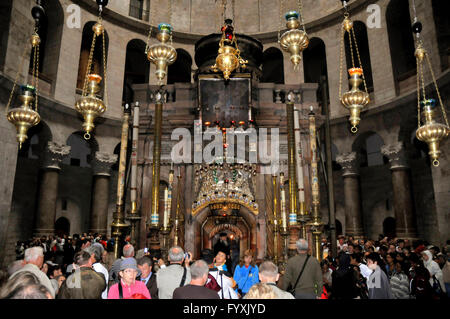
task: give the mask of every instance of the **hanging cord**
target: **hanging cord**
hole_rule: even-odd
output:
[[[34,56],[33,75],[33,79],[35,90],[35,111],[38,112],[38,104],[39,76],[39,54],[40,44],[34,48]]]
[[[172,28],[172,0],[168,0],[168,11],[169,19],[169,23],[171,26]],[[171,32],[170,35],[170,44],[173,45],[173,32]]]
[[[105,41],[106,43],[105,36],[105,30],[103,30],[102,35],[103,56],[103,63],[104,87],[103,97],[105,106],[108,106],[107,83],[107,65],[106,52],[106,48]]]
[[[345,43],[344,38],[346,32],[342,24],[341,31],[341,36],[340,55],[340,66],[339,85],[339,97],[340,101],[342,97],[342,80],[343,72],[344,54],[344,45]]]
[[[418,128],[420,128],[421,117],[420,116],[420,83],[419,64],[419,59],[420,58],[416,57],[416,66],[417,72],[416,76],[417,88],[417,107],[418,115],[417,113],[418,124]]]
[[[278,37],[278,43],[280,43],[281,35],[281,30],[283,26],[283,14],[284,0],[279,0],[279,20]]]
[[[429,57],[428,53],[425,53],[426,60],[432,75],[433,82],[436,88],[436,90],[441,108],[444,119],[447,126],[449,126],[448,120],[446,114],[443,104],[441,96],[439,91],[434,73]]]
[[[92,65],[93,55],[95,47],[96,42],[96,38],[97,36],[95,32],[93,34],[93,39],[91,45],[90,52],[88,60],[88,63],[86,68],[85,79],[82,92],[82,96],[87,96],[88,77],[90,73]]]
[[[301,24],[303,28],[303,30],[306,34],[306,32],[303,16],[303,7],[302,0],[298,0],[298,5],[300,17]]]
[[[361,69],[362,73],[362,77],[366,93],[368,93],[368,89],[366,83],[363,66],[362,63],[360,56],[360,55],[356,39],[355,31],[354,30],[354,26],[351,31],[353,36],[355,47],[357,55],[359,66]]]
[[[26,53],[27,53],[27,46],[25,46],[20,60],[18,69],[16,75],[13,85],[12,91],[11,91],[9,99],[5,109],[5,114],[7,114],[11,105],[14,94],[20,74],[20,70],[23,69],[23,65]]]

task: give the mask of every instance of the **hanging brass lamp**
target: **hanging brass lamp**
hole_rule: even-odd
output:
[[[416,132],[417,139],[428,144],[429,150],[429,156],[431,157],[433,166],[439,166],[439,159],[441,152],[439,146],[441,141],[450,135],[450,128],[445,110],[433,70],[431,64],[428,53],[425,49],[422,41],[420,38],[420,33],[422,29],[421,23],[415,17],[415,22],[413,25],[413,30],[417,37],[415,54],[417,67],[417,106],[418,128]],[[425,86],[423,70],[423,61],[426,60],[430,71],[442,113],[445,124],[440,123],[436,121],[437,114],[436,109],[436,99],[427,99],[425,95]],[[421,114],[423,117],[423,125],[421,125]]]
[[[279,38],[279,42],[282,49],[290,54],[290,59],[294,66],[294,70],[298,69],[298,66],[301,61],[301,54],[303,50],[307,48],[309,44],[309,39],[303,24],[303,30],[299,29],[300,25],[299,17],[299,13],[296,11],[288,11],[285,16],[287,31]]]
[[[75,108],[83,117],[84,121],[82,127],[85,132],[84,137],[87,140],[91,138],[91,133],[95,127],[94,122],[96,118],[100,116],[106,111],[108,103],[107,100],[107,80],[106,76],[107,74],[105,29],[103,25],[103,21],[101,15],[103,8],[107,5],[108,1],[102,0],[96,0],[99,8],[99,14],[97,22],[92,28],[93,34],[88,63],[87,64],[84,83],[81,98],[76,101]],[[102,37],[103,79],[104,83],[103,90],[103,99],[97,96],[101,89],[100,84],[102,77],[98,74],[90,73],[93,66],[93,59],[97,38]]]
[[[218,72],[220,70],[223,74],[225,80],[229,79],[232,72],[240,66],[245,68],[248,61],[243,59],[240,55],[240,52],[231,19],[226,19],[224,24],[221,29],[222,35],[219,45],[218,55],[216,58],[216,62],[211,68],[214,72]]]
[[[36,125],[40,122],[40,116],[38,112],[38,98],[39,64],[39,51],[41,40],[37,32],[39,27],[40,22],[45,16],[45,12],[42,6],[38,2],[32,9],[32,15],[35,21],[35,26],[34,31],[30,38],[30,41],[32,49],[32,56],[33,60],[32,67],[32,73],[31,84],[20,85],[22,95],[19,95],[19,99],[22,103],[20,106],[10,109],[17,83],[27,50],[27,45],[24,49],[16,76],[5,111],[7,120],[15,126],[17,131],[17,139],[20,150],[27,137],[27,133],[29,128]],[[34,103],[34,111],[33,108],[33,101]]]
[[[176,51],[171,44],[172,44],[172,26],[166,23],[162,23],[158,25],[158,32],[156,38],[161,42],[146,48],[146,52],[148,60],[152,63],[156,65],[156,71],[155,73],[160,85],[167,74],[167,67],[172,64],[176,61],[177,55]],[[170,44],[167,43],[170,41]]]
[[[353,21],[349,18],[349,14],[347,11],[347,1],[342,1],[344,6],[345,13],[344,14],[344,19],[341,26],[341,39],[340,62],[339,95],[340,100],[343,106],[349,110],[350,114],[349,121],[352,126],[350,131],[355,134],[358,130],[357,126],[359,125],[361,119],[360,114],[366,107],[370,101],[367,85],[365,80],[363,67],[361,61],[355,33],[353,25]],[[349,82],[352,87],[350,90],[342,94],[342,78],[344,58],[345,35],[348,34],[349,43],[351,55],[352,67],[348,71],[350,77]],[[353,47],[355,48],[357,55],[359,67],[355,67],[355,61],[353,51]],[[362,83],[364,84],[364,92],[359,88]]]

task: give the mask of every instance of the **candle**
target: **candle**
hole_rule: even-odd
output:
[[[168,202],[169,198],[168,193],[168,188],[167,186],[164,190],[164,210],[163,223],[163,227],[166,228],[167,228],[168,222]]]
[[[281,195],[280,193],[281,201],[281,212],[280,212],[282,220],[282,228],[284,231],[287,227],[286,205],[285,191],[284,182],[284,175],[282,172],[280,175],[280,181]]]
[[[138,141],[139,119],[139,102],[135,102],[133,122],[132,137],[132,142],[131,165],[131,176],[130,197],[132,205],[132,213],[135,213],[136,208],[137,190],[137,155]]]

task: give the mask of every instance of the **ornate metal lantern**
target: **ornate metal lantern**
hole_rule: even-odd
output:
[[[226,19],[224,24],[221,29],[222,35],[219,45],[218,55],[216,59],[216,63],[210,68],[215,72],[222,71],[225,79],[228,80],[232,72],[240,66],[245,68],[248,61],[241,58],[240,53],[238,46],[237,41],[231,19]]]
[[[296,11],[289,11],[285,16],[286,21],[286,26],[288,29],[279,39],[280,47],[285,51],[290,53],[290,60],[294,65],[294,69],[297,69],[299,64],[301,61],[301,54],[303,50],[307,48],[309,44],[309,39],[303,24],[303,30],[299,29],[300,25],[299,17],[299,13]]]
[[[101,13],[104,6],[106,6],[108,1],[100,0],[96,0],[99,7],[99,14],[97,23],[93,27],[93,37],[86,72],[81,98],[75,102],[75,108],[83,117],[84,121],[82,127],[85,132],[84,137],[87,141],[91,137],[91,133],[95,127],[94,122],[97,117],[102,115],[107,110],[107,87],[106,85],[107,81],[106,77],[107,73],[105,37],[105,30],[102,22]],[[103,71],[104,89],[103,99],[97,97],[97,95],[100,91],[100,83],[103,78],[99,75],[91,73],[92,63],[94,51],[95,50],[96,38],[102,36]]]
[[[16,127],[17,133],[17,140],[19,143],[19,150],[27,138],[27,133],[29,128],[36,125],[40,122],[40,117],[38,113],[38,104],[39,58],[39,48],[41,40],[38,34],[39,21],[45,16],[45,12],[42,6],[38,4],[32,8],[32,15],[35,21],[35,26],[33,34],[30,38],[30,42],[32,47],[33,60],[32,67],[32,85],[26,84],[21,86],[22,94],[18,97],[22,103],[19,107],[10,109],[12,101],[17,84],[20,72],[19,71],[23,64],[27,49],[25,46],[19,66],[6,108],[6,114],[8,121],[12,123]],[[34,111],[32,105],[33,101],[34,103]]]
[[[353,21],[349,18],[349,14],[347,11],[347,1],[342,1],[344,6],[345,13],[341,28],[341,41],[340,60],[339,97],[342,105],[350,111],[349,121],[352,125],[351,132],[355,134],[358,130],[357,126],[359,125],[361,119],[360,114],[365,108],[370,101],[367,86],[364,75],[364,72],[357,44],[355,32],[353,26]],[[349,82],[352,87],[349,91],[342,94],[342,80],[343,66],[345,39],[344,39],[347,32],[349,41],[351,55],[352,67],[348,70],[350,77]],[[353,47],[355,48],[357,55],[359,67],[355,67],[355,63],[353,51]],[[362,83],[364,84],[364,91],[361,91],[359,88]]]
[[[148,60],[156,65],[156,70],[155,74],[160,84],[161,84],[166,75],[168,66],[176,61],[177,55],[176,51],[171,44],[172,44],[172,27],[170,24],[162,23],[158,25],[158,32],[156,37],[161,42],[148,47],[147,44],[146,52]],[[151,29],[148,33],[151,34]],[[170,46],[168,43],[170,40]]]

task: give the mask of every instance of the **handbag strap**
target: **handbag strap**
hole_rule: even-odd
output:
[[[119,281],[118,286],[119,295],[119,299],[123,299],[123,291],[121,283],[121,281]]]
[[[180,287],[184,286],[186,278],[187,272],[187,270],[184,266],[184,270],[182,279],[180,283],[180,286],[178,287]]]
[[[252,269],[253,269],[251,265],[250,266],[249,270],[247,276],[247,277],[244,283],[242,288],[241,288],[242,290],[244,286],[245,288],[245,285],[247,282],[249,278],[249,276],[251,273]]]
[[[307,255],[307,257],[299,274],[299,276],[298,276],[296,281],[292,289],[292,290],[296,290],[295,289],[303,273],[307,262],[310,257],[310,255]]]

